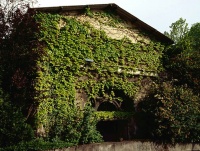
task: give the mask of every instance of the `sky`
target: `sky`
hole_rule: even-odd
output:
[[[164,31],[168,31],[168,33],[170,29],[169,26],[180,18],[186,19],[186,21],[189,25],[189,27],[193,24],[199,22],[200,22],[200,0],[38,0],[38,5],[36,5],[40,7],[61,6],[76,5],[97,4],[101,4],[114,3],[118,5],[120,7],[127,11],[141,20],[154,28],[162,33],[164,33]]]

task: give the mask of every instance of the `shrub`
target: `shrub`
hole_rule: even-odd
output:
[[[198,95],[195,95],[191,89],[185,86],[175,86],[169,82],[165,82],[158,85],[156,85],[155,89],[151,91],[149,95],[147,96],[143,102],[139,103],[138,107],[140,110],[140,115],[144,115],[143,117],[143,121],[147,120],[149,121],[148,125],[149,129],[146,133],[151,138],[168,142],[200,142],[200,99]]]
[[[42,138],[37,138],[35,139],[30,141],[24,142],[26,141],[23,141],[15,145],[3,148],[0,148],[0,151],[25,151],[29,150],[33,151],[44,150],[56,149],[61,148],[66,148],[71,146],[74,145],[63,141],[54,141],[52,142],[43,140]]]
[[[78,141],[82,144],[86,144],[91,143],[101,142],[103,141],[102,136],[99,131],[97,131],[96,127],[97,121],[98,123],[97,119],[94,114],[94,110],[91,106],[87,105],[86,105],[84,109],[83,118],[83,120],[81,126],[81,134],[80,141]]]
[[[31,127],[26,123],[26,119],[23,116],[20,110],[14,106],[9,102],[3,102],[0,106],[0,146],[1,147],[12,145],[13,145],[20,142],[25,140],[28,141],[34,138],[34,133]]]

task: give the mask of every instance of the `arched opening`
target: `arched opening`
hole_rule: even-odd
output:
[[[118,109],[117,108],[113,103],[106,101],[107,102],[102,102],[99,106],[97,110],[98,111],[117,111]]]
[[[115,97],[120,98],[123,100],[120,106],[120,110],[122,111],[129,112],[133,112],[134,110],[134,104],[133,99],[126,95],[123,90],[114,90],[115,94]]]
[[[128,126],[128,122],[127,120],[123,120],[117,119],[115,120],[104,120],[97,123],[97,129],[101,134],[103,137],[104,141],[119,141],[123,139],[127,139],[128,137],[128,129],[127,124]],[[113,103],[115,102],[108,102],[108,101],[100,104],[97,110],[98,111],[117,111],[121,109],[115,104]]]
[[[90,99],[91,103],[98,115],[98,118],[102,120],[97,123],[97,129],[101,134],[103,137],[104,141],[115,141],[128,140],[132,138],[132,131],[134,134],[134,126],[131,122],[134,110],[134,102],[132,97],[125,93],[123,89],[118,88],[114,87],[106,87],[102,90],[99,90],[98,97]]]

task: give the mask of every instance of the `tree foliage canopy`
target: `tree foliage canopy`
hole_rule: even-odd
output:
[[[165,32],[166,35],[174,40],[175,44],[170,46],[165,50],[163,58],[163,64],[166,70],[168,76],[164,78],[162,76],[161,78],[146,98],[139,104],[139,108],[142,110],[140,113],[145,115],[143,119],[149,121],[149,129],[146,133],[148,137],[153,139],[176,143],[179,142],[200,142],[200,91],[200,52],[199,50],[200,46],[199,39],[200,23],[196,23],[189,29],[186,21],[181,18],[171,25],[171,30],[169,33]]]
[[[170,32],[166,32],[165,30],[164,34],[170,38],[176,43],[177,43],[183,39],[188,32],[189,30],[188,23],[186,23],[186,20],[182,18],[180,18],[180,19],[176,21],[177,22],[171,24],[170,28],[171,28]]]
[[[170,46],[166,51],[165,54],[164,59],[164,63],[166,68],[173,77],[178,80],[179,84],[186,84],[196,91],[197,93],[200,88],[200,80],[199,82],[200,76],[200,40],[199,36],[200,32],[200,23],[197,23],[193,25],[190,29],[184,30],[182,29],[186,29],[187,25],[186,21],[181,18],[176,22],[172,24],[174,26],[170,26],[172,29],[170,33],[165,33],[170,37],[174,37],[174,35],[184,35],[182,36],[176,36],[175,41],[176,41],[175,45]],[[179,34],[175,33],[174,32],[174,27],[178,27],[180,29]]]

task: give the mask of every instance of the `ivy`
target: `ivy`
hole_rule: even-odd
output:
[[[64,116],[70,116],[72,108],[77,106],[74,104],[81,101],[76,96],[77,91],[79,91],[86,94],[87,98],[86,102],[90,102],[91,100],[95,100],[100,97],[104,100],[111,101],[114,99],[120,101],[124,99],[116,94],[120,89],[126,96],[133,99],[140,86],[140,81],[132,83],[130,79],[135,77],[130,74],[139,69],[142,70],[158,72],[163,69],[160,60],[162,54],[163,46],[158,43],[151,42],[145,45],[142,43],[133,43],[126,37],[120,40],[110,38],[103,30],[96,29],[93,25],[88,22],[83,22],[75,17],[45,13],[38,13],[35,17],[40,24],[40,31],[37,36],[42,43],[45,43],[45,55],[37,62],[38,76],[35,82],[35,90],[39,93],[35,98],[40,102],[38,107],[37,118],[39,123],[45,126],[47,134],[55,122]],[[102,20],[107,19],[107,25],[117,27],[122,21],[121,19],[112,14],[100,12],[99,13],[91,12],[89,8],[87,8],[86,13],[89,17],[94,18],[101,23],[105,23]],[[121,117],[121,114],[114,114],[118,116]],[[124,72],[119,72],[120,70]]]
[[[14,135],[9,137],[13,139],[6,146],[19,144],[18,148],[26,148],[27,144],[22,142],[28,140],[32,144],[32,137],[34,142],[32,127],[35,131],[35,136],[45,140],[40,143],[49,142],[65,142],[68,144],[88,143],[101,141],[101,137],[96,128],[96,119],[102,119],[102,117],[108,120],[128,118],[134,115],[134,102],[136,95],[141,87],[141,81],[152,73],[156,73],[162,71],[162,66],[160,59],[162,55],[163,45],[153,41],[148,41],[148,35],[134,28],[123,26],[127,23],[114,13],[107,11],[103,12],[92,12],[88,7],[84,13],[75,16],[46,13],[34,12],[26,13],[22,21],[19,17],[14,23],[15,27],[9,37],[1,42],[0,51],[0,97],[0,107],[7,109],[14,115],[12,121],[6,121],[10,123],[16,122],[17,126],[11,130],[18,133],[18,130],[25,129],[25,133],[18,136],[15,142]],[[94,111],[91,106],[98,110],[98,104],[103,102],[114,103],[119,105],[118,111],[105,113]],[[135,42],[128,36],[121,36],[121,38],[113,38],[105,28],[108,27],[109,29],[122,30],[131,33],[136,40]],[[19,124],[15,119],[22,119]],[[1,120],[7,119],[2,115]],[[11,105],[6,108],[7,102]],[[4,131],[10,130],[9,126]],[[85,104],[92,104],[89,107]],[[26,138],[31,135],[30,139]],[[1,137],[2,141],[5,138]]]
[[[133,116],[134,114],[133,112],[129,112],[115,111],[110,111],[112,112],[108,111],[99,111],[95,112],[95,115],[97,116],[98,120],[104,120],[104,121],[108,120],[123,119],[127,119]]]

